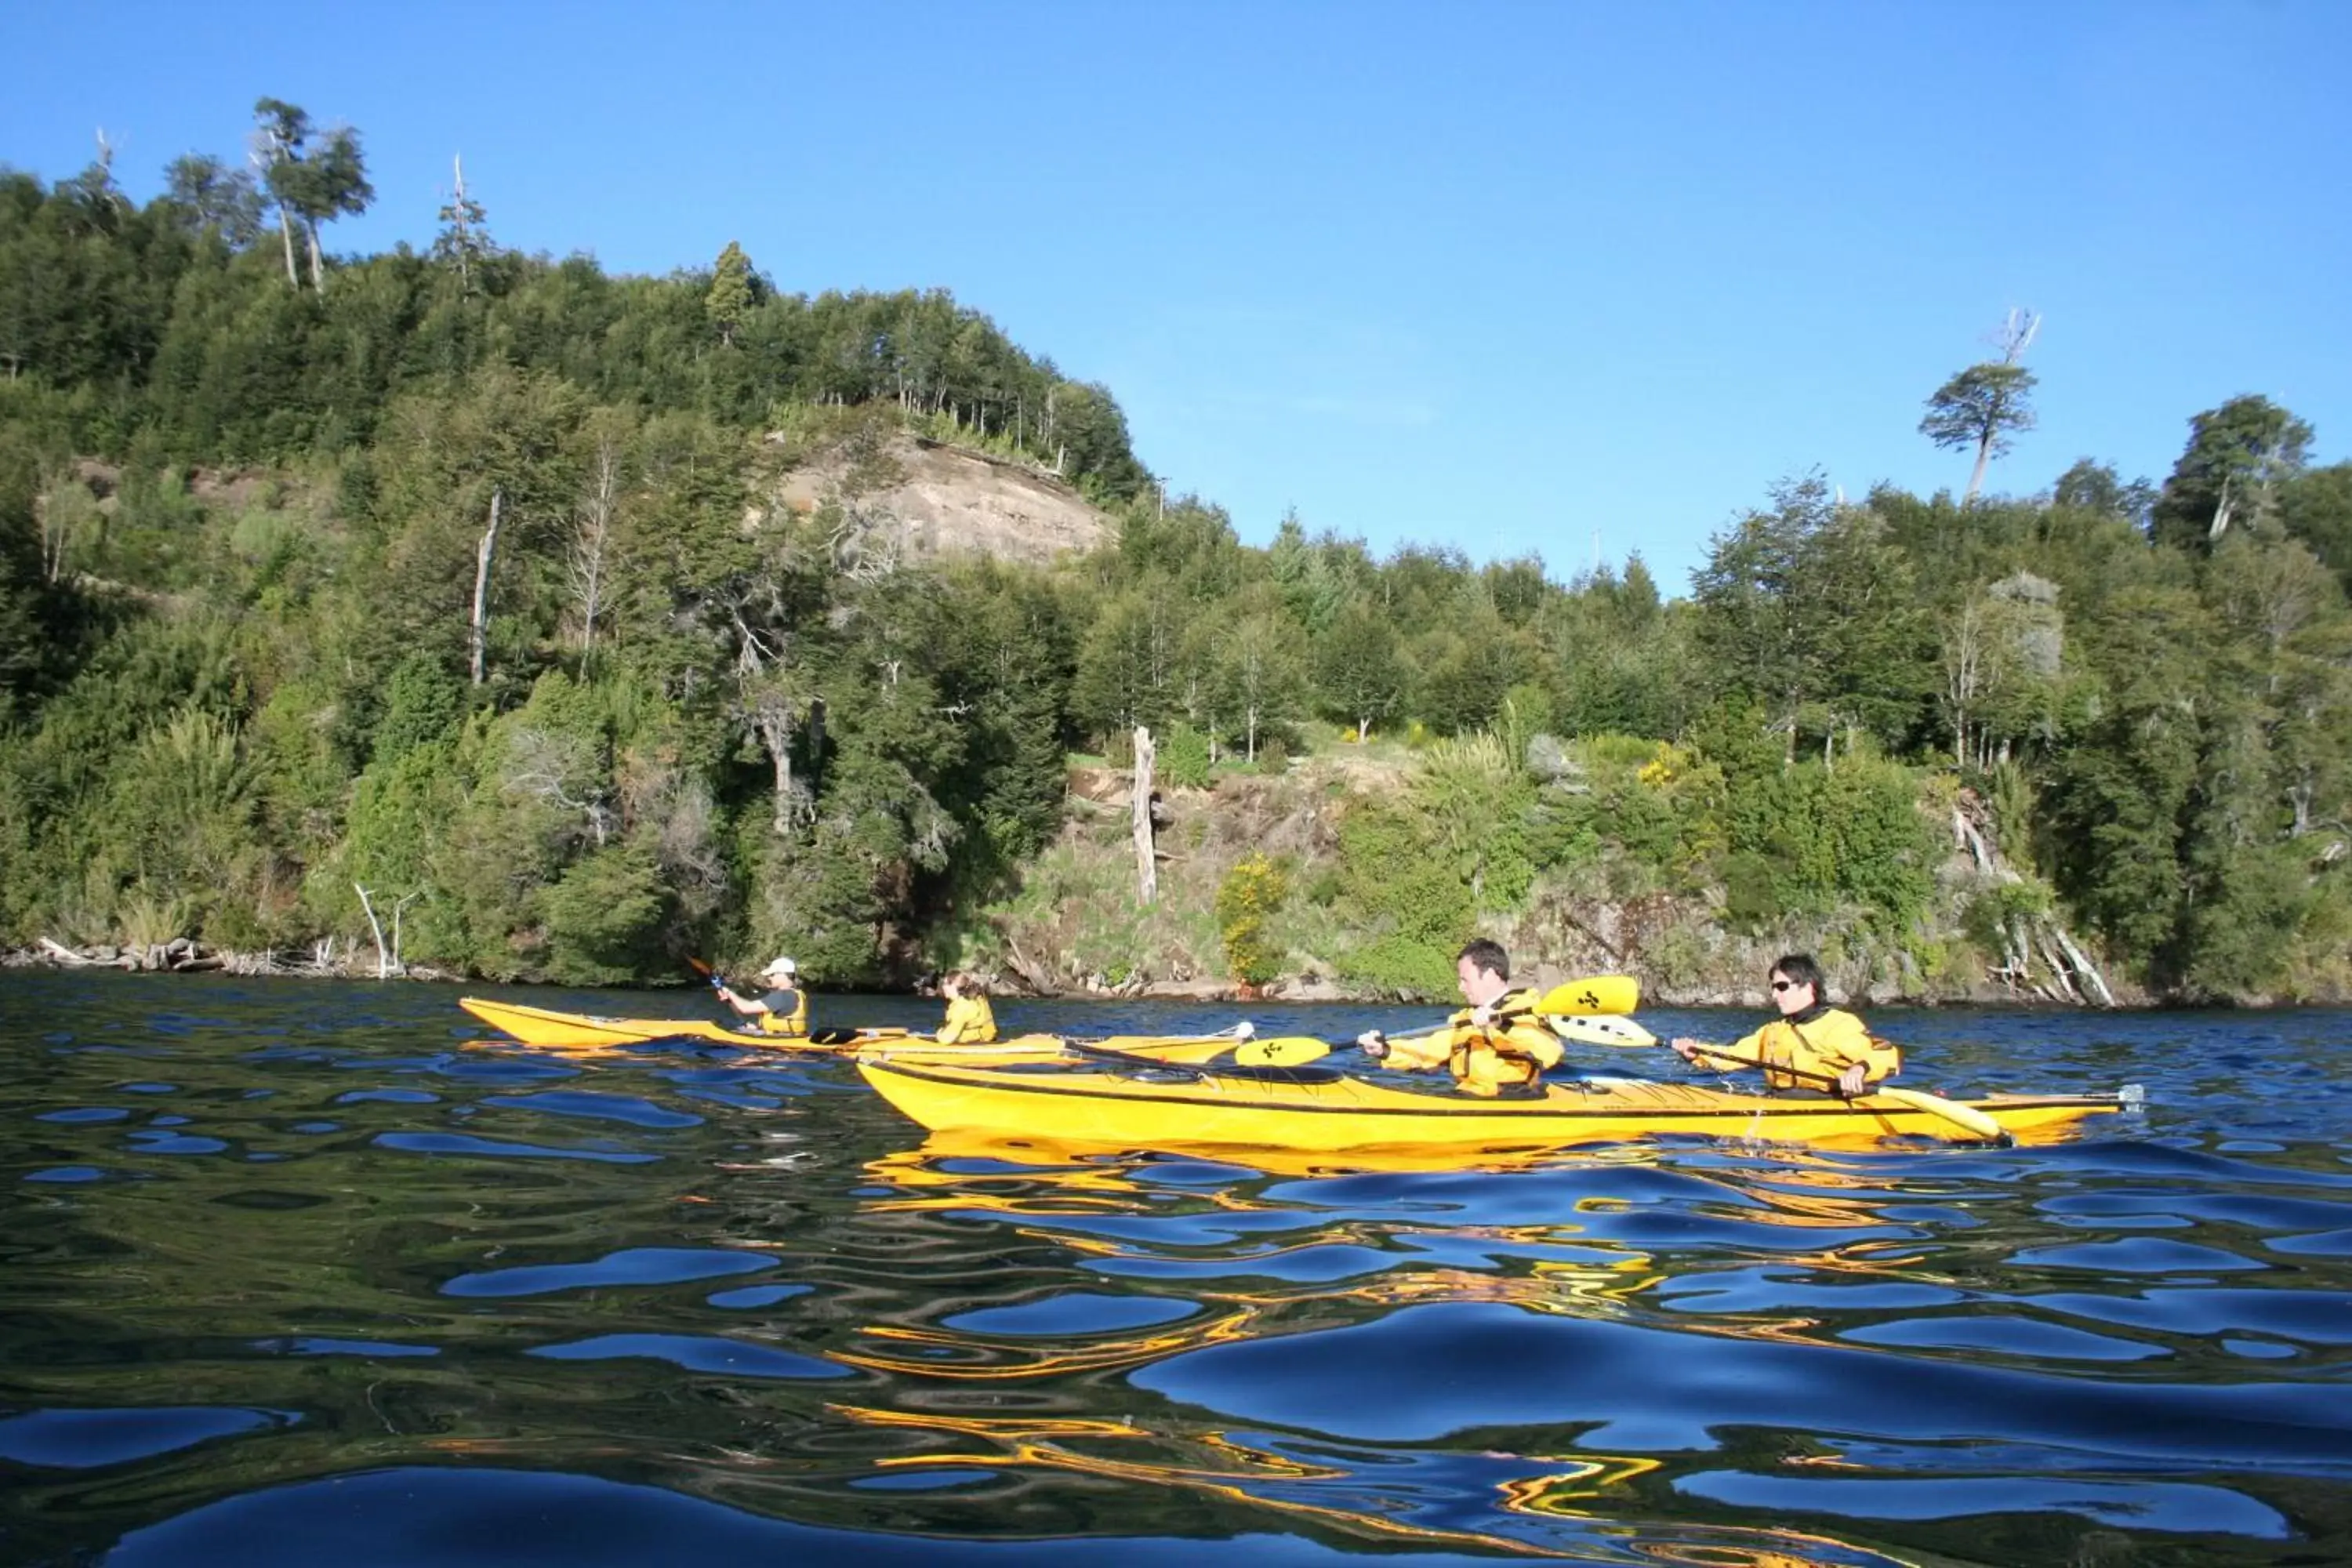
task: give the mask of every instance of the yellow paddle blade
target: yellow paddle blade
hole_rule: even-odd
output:
[[[1585,1016],[1551,1016],[1546,1020],[1554,1034],[1564,1040],[1613,1047],[1637,1047],[1653,1046],[1658,1043],[1656,1037],[1632,1018],[1620,1016],[1599,1015]]]
[[[1571,980],[1549,991],[1538,1001],[1535,1010],[1541,1015],[1559,1016],[1581,1016],[1632,1014],[1639,1005],[1641,986],[1637,978],[1630,975],[1610,975]]]
[[[1925,1092],[1880,1085],[1874,1088],[1870,1092],[1946,1120],[1982,1139],[2005,1143],[2011,1141],[2008,1133],[1995,1120],[1972,1107]]]
[[[1233,1058],[1236,1065],[1246,1067],[1294,1067],[1315,1061],[1327,1055],[1332,1047],[1328,1041],[1304,1036],[1246,1040],[1234,1050]]]

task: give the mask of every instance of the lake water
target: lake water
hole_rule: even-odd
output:
[[[2147,1089],[2148,1109],[2053,1146],[1994,1151],[1916,1143],[1837,1153],[1693,1140],[1596,1147],[1504,1165],[1434,1171],[1144,1153],[1054,1158],[928,1142],[837,1064],[685,1045],[583,1058],[483,1043],[446,987],[16,972],[0,976],[0,1561],[16,1563],[604,1564],[798,1562],[1070,1563],[1545,1558],[1637,1568],[1914,1564],[2320,1564],[2352,1561],[2352,1014],[1876,1013],[1910,1054],[1904,1082],[1941,1090]],[[1220,1027],[1236,1007],[1002,1002],[1001,1023],[1091,1034]],[[1430,1020],[1433,1009],[1253,1006],[1260,1033],[1339,1037]],[[580,1011],[710,1016],[701,994],[490,993]],[[931,1023],[934,1003],[829,997],[816,1022]],[[1657,1011],[1654,1030],[1725,1037],[1756,1019]]]

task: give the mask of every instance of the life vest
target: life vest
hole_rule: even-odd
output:
[[[1780,1019],[1763,1030],[1759,1050],[1768,1086],[1777,1089],[1827,1088],[1817,1080],[1819,1077],[1837,1078],[1849,1065],[1861,1064],[1866,1083],[1877,1083],[1900,1072],[1902,1062],[1899,1046],[1869,1033],[1853,1015],[1831,1008],[1811,1021],[1819,1035],[1811,1035],[1791,1018]],[[1770,1048],[1777,1043],[1785,1048],[1777,1052]],[[1785,1031],[1785,1039],[1773,1038]]]
[[[944,1019],[935,1037],[941,1043],[992,1043],[999,1037],[991,1005],[986,996],[972,995],[955,998],[949,1003]]]
[[[1459,1090],[1482,1097],[1537,1089],[1544,1068],[1557,1064],[1564,1055],[1559,1041],[1538,1025],[1534,1011],[1538,994],[1529,989],[1507,994],[1490,1007],[1491,1022],[1482,1025],[1475,1022],[1475,1008],[1457,1012],[1448,1022],[1454,1032],[1447,1067]]]
[[[780,1012],[771,1005],[770,1010],[757,1016],[758,1031],[762,1035],[791,1037],[804,1037],[807,1034],[807,995],[804,990],[793,986],[788,993],[793,997],[793,1009],[788,1013]],[[778,993],[771,992],[769,995],[773,996]]]

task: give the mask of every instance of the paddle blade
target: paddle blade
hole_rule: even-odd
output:
[[[807,1037],[810,1044],[833,1047],[868,1043],[880,1043],[925,1038],[899,1026],[835,1027],[812,1031]]]
[[[1611,975],[1571,980],[1549,990],[1537,1002],[1536,1012],[1549,1016],[1621,1016],[1633,1013],[1639,1005],[1641,989],[1638,978],[1628,975]]]
[[[1630,1017],[1608,1015],[1550,1016],[1547,1021],[1554,1033],[1564,1040],[1611,1047],[1637,1047],[1653,1046],[1658,1043],[1655,1036]]]
[[[1238,1046],[1232,1054],[1235,1065],[1245,1067],[1295,1067],[1320,1059],[1332,1049],[1329,1042],[1302,1036],[1262,1039],[1250,1039]]]
[[[2010,1135],[1995,1120],[1974,1108],[1925,1092],[1880,1085],[1874,1088],[1872,1092],[1943,1119],[1981,1139],[2005,1144],[2011,1142]]]

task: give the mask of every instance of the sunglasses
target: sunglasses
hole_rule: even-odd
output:
[[[1769,982],[1770,989],[1776,993],[1787,991],[1795,988],[1799,983],[1784,980],[1776,979]]]

